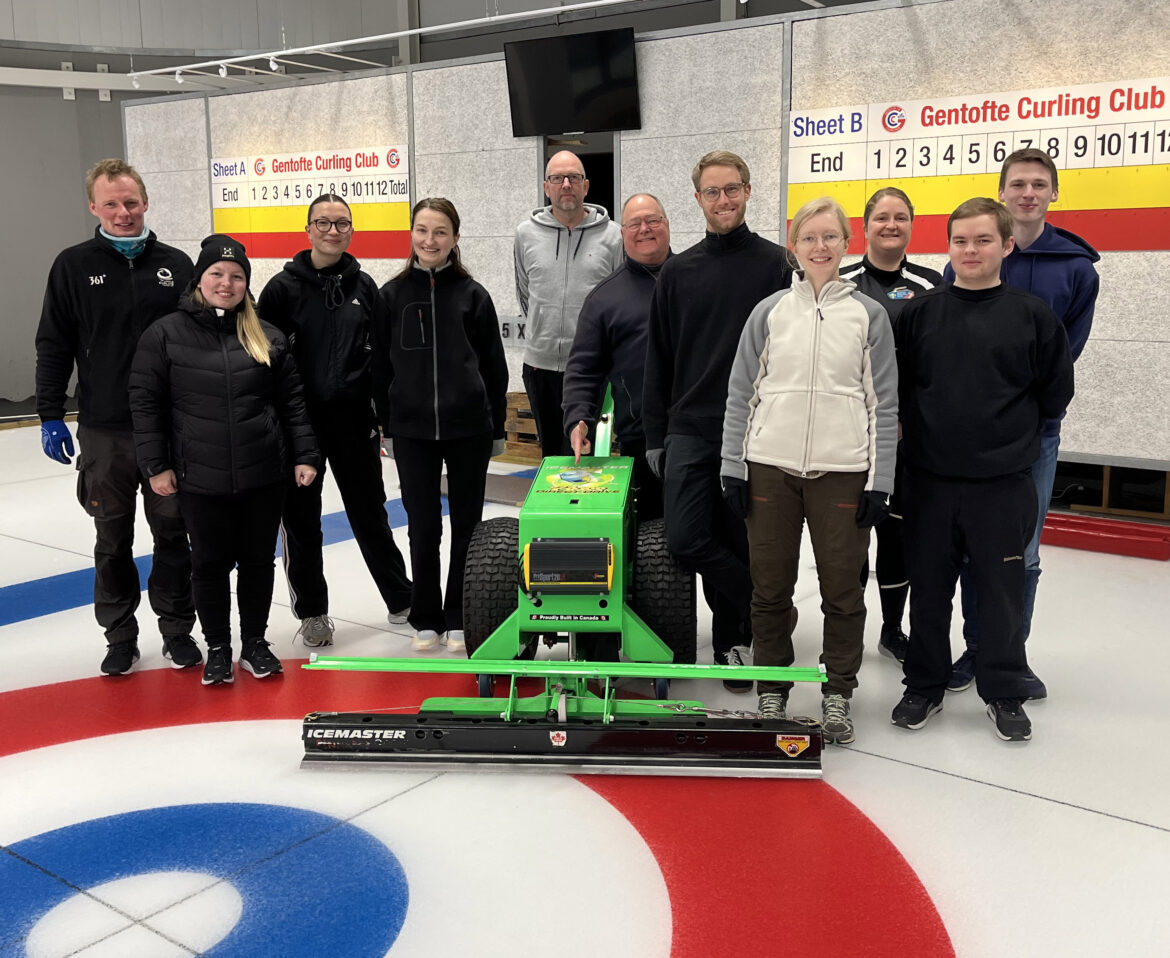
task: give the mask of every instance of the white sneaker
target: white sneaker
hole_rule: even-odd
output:
[[[465,639],[463,630],[450,630],[446,633],[445,640],[445,644],[448,651],[459,653],[466,652]]]
[[[304,618],[297,634],[302,637],[305,647],[316,648],[333,645],[334,622],[326,615]]]
[[[387,618],[389,625],[399,625],[407,623],[411,610],[410,605],[397,612],[388,612]]]
[[[440,639],[440,635],[436,631],[430,630],[422,630],[417,632],[412,640],[411,646],[414,651],[432,651],[439,645]]]

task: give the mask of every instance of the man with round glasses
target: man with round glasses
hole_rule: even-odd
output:
[[[537,209],[515,230],[514,259],[517,298],[523,315],[527,318],[523,378],[544,456],[567,455],[571,451],[562,426],[563,379],[581,307],[587,294],[620,264],[622,251],[621,232],[603,207],[583,202],[590,186],[580,159],[570,151],[557,152],[548,162],[542,187],[550,205]]]
[[[705,598],[711,608],[714,662],[732,666],[745,663],[751,642],[750,609],[752,593],[745,522],[726,507],[720,487],[721,447],[729,377],[742,329],[753,308],[767,296],[792,284],[782,248],[752,232],[744,222],[751,193],[750,172],[742,157],[725,150],[705,154],[693,170],[692,182],[708,228],[703,240],[664,263],[651,305],[643,403],[643,418],[649,466],[663,479],[668,547],[683,567],[702,575]],[[749,692],[753,683],[728,678],[723,684],[730,691]]]
[[[305,402],[322,455],[316,480],[307,487],[289,485],[281,520],[282,552],[293,614],[301,620],[299,633],[307,647],[330,646],[335,628],[328,614],[328,591],[323,569],[322,486],[327,464],[331,466],[354,536],[386,607],[390,624],[404,623],[409,612],[411,588],[402,555],[394,541],[386,513],[378,427],[373,409],[370,364],[371,323],[380,322],[378,286],[347,250],[353,235],[352,211],[342,197],[325,193],[310,204],[306,231],[311,247],[297,254],[265,287],[258,303],[260,316],[285,332],[304,383]]]

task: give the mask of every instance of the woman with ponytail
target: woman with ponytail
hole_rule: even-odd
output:
[[[180,300],[178,310],[152,324],[140,339],[130,378],[130,398],[138,465],[154,491],[162,496],[178,495],[191,543],[193,597],[208,648],[203,685],[232,683],[230,572],[236,568],[242,667],[260,679],[283,670],[265,639],[273,588],[275,543],[287,477],[291,473],[298,485],[308,485],[315,479],[319,452],[305,412],[301,383],[283,333],[258,318],[248,287],[251,271],[244,246],[228,235],[214,234],[203,241],[192,285]]]
[[[489,458],[503,452],[508,374],[496,313],[490,295],[461,264],[458,247],[460,219],[453,203],[440,197],[420,200],[412,211],[411,256],[405,268],[383,287],[384,323],[374,329],[373,359],[375,402],[386,433],[392,437],[402,499],[407,514],[413,588],[409,621],[416,632],[412,645],[418,651],[432,651],[443,641],[450,652],[463,652],[463,569],[471,536],[481,518]],[[440,581],[440,543],[442,532],[441,476],[445,464],[451,531],[450,559],[444,599]]]

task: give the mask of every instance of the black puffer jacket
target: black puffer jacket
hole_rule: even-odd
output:
[[[393,279],[381,289],[385,321],[374,328],[373,370],[375,405],[386,432],[394,436],[434,440],[463,438],[490,431],[494,438],[504,438],[508,371],[494,305],[486,289],[468,276],[458,276],[450,265],[431,271],[415,266],[406,277]]]
[[[207,495],[233,494],[288,480],[294,464],[319,465],[318,449],[305,410],[301,383],[284,334],[270,324],[261,323],[270,344],[270,366],[257,363],[244,349],[237,336],[234,310],[221,316],[184,295],[178,310],[151,325],[140,339],[130,374],[130,401],[139,468],[146,478],[174,468],[180,490]]]

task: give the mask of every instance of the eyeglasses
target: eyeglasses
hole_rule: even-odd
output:
[[[721,188],[717,187],[709,187],[699,191],[700,195],[704,197],[708,202],[714,202],[718,200],[722,192],[729,199],[734,199],[738,197],[745,188],[745,184],[741,182],[729,184]]]
[[[561,186],[567,178],[573,186],[578,186],[585,180],[585,176],[580,173],[571,173],[569,174],[550,174],[546,176],[546,182],[554,186]]]
[[[836,233],[827,233],[819,236],[813,234],[803,235],[797,238],[796,245],[800,247],[815,247],[818,243],[830,248],[836,246],[842,242],[844,238],[842,234]]]
[[[336,221],[332,221],[322,218],[311,220],[311,225],[321,234],[328,234],[332,228],[336,228],[337,232],[342,235],[347,234],[352,230],[352,222],[347,219],[341,219]]]
[[[653,230],[662,227],[666,221],[664,217],[660,216],[649,216],[620,225],[622,229],[629,232],[636,232],[645,227]]]

